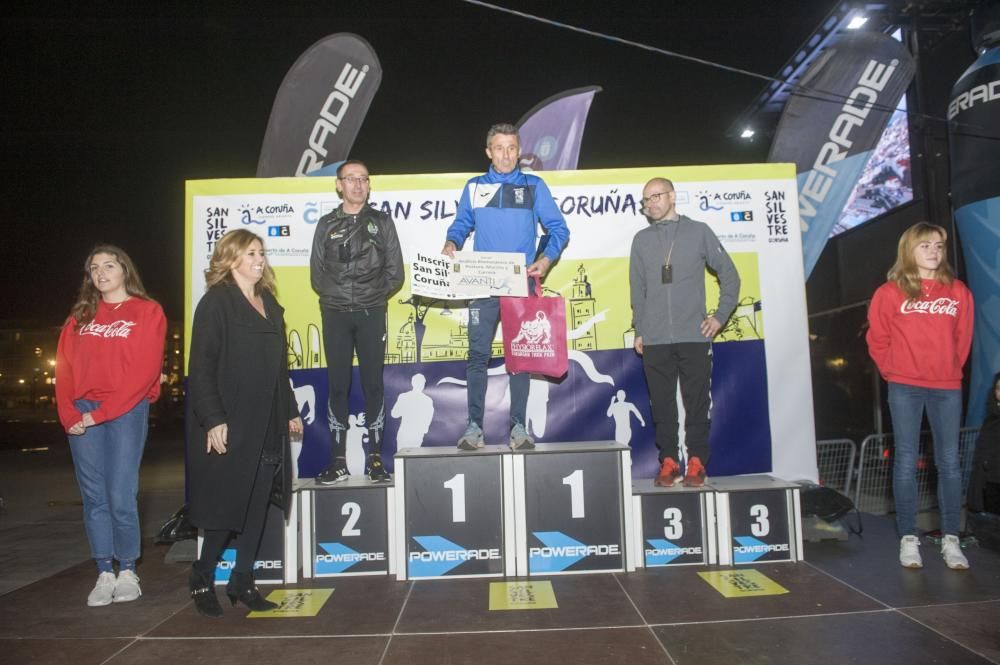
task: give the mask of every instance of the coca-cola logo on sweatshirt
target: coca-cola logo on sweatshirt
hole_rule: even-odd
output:
[[[957,317],[959,301],[946,297],[942,297],[934,300],[910,301],[903,301],[900,308],[901,314],[942,314]]]
[[[92,336],[108,338],[127,338],[132,330],[136,323],[132,321],[118,320],[113,322],[105,324],[98,324],[92,321],[81,328],[79,332],[80,336]]]

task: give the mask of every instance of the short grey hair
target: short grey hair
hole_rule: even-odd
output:
[[[491,126],[486,137],[486,147],[489,147],[493,137],[497,135],[512,135],[518,138],[518,144],[520,140],[518,129],[513,125],[509,123],[498,123]]]

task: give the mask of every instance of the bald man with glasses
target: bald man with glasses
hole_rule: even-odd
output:
[[[711,229],[705,224],[679,214],[676,210],[676,193],[672,182],[665,178],[654,178],[645,184],[641,200],[643,213],[651,224],[634,236],[630,256],[630,282],[636,352],[641,355],[650,397],[660,464],[655,484],[668,487],[681,483],[692,488],[704,485],[710,453],[709,442],[711,401],[712,339],[719,333],[737,305],[740,279],[733,262]],[[683,475],[675,455],[679,455],[679,420],[676,398],[678,383],[685,411],[685,430],[686,464]],[[711,316],[706,311],[705,273],[706,267],[718,278],[721,296]]]

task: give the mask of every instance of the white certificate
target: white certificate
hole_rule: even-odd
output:
[[[440,299],[469,299],[493,296],[515,296],[524,297],[528,296],[525,261],[522,253],[455,251],[454,261],[443,255],[427,255],[418,252],[410,266],[411,292],[416,295]]]

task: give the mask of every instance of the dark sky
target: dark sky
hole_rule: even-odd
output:
[[[405,3],[328,1],[280,3],[216,2],[148,8],[141,1],[117,10],[105,3],[7,2],[0,12],[2,51],[2,244],[2,319],[33,319],[56,325],[66,316],[82,277],[81,266],[90,248],[99,240],[121,245],[134,257],[151,294],[163,303],[170,319],[182,318],[184,180],[202,178],[252,177],[274,95],[291,64],[313,42],[335,32],[356,32],[372,44],[383,66],[383,80],[352,151],[376,173],[472,172],[484,170],[483,134],[492,122],[515,121],[539,101],[562,90],[592,84],[604,87],[592,106],[582,148],[580,169],[764,161],[768,145],[737,143],[723,133],[763,87],[762,81],[515,17],[456,0]],[[498,4],[580,27],[773,76],[833,6],[831,1],[776,0],[766,3],[693,1],[624,2],[496,0]]]

